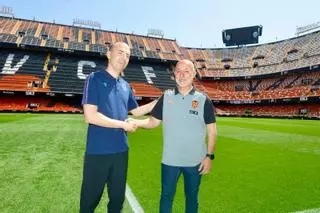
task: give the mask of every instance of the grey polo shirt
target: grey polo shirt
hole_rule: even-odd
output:
[[[213,104],[209,98],[203,93],[193,89],[188,94],[184,96],[179,93],[177,88],[170,90],[166,90],[157,103],[151,113],[152,116],[163,121],[163,150],[162,163],[171,166],[196,166],[204,159],[207,152],[207,147],[205,139],[206,137],[206,124],[214,123],[216,122]]]

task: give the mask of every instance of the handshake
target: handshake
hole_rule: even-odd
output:
[[[129,118],[125,120],[123,127],[124,130],[128,132],[135,132],[138,127],[139,127],[138,125],[139,121],[137,119]]]

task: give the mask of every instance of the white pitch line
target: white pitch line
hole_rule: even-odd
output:
[[[143,209],[134,195],[131,189],[127,183],[126,188],[126,192],[125,194],[127,199],[129,203],[129,204],[133,210],[134,213],[144,213],[144,210]]]
[[[300,211],[292,212],[293,213],[320,213],[320,208],[316,208],[314,209],[308,209]]]

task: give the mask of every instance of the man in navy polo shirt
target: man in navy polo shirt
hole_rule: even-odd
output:
[[[193,80],[196,74],[193,63],[188,60],[182,60],[177,63],[174,73],[177,88],[165,91],[156,104],[151,113],[152,116],[147,119],[141,120],[132,119],[129,123],[134,123],[143,128],[154,128],[163,122],[163,150],[161,170],[161,180],[162,186],[160,204],[160,213],[171,213],[174,196],[175,195],[177,182],[181,174],[184,176],[184,181],[185,201],[186,205],[185,210],[186,213],[198,213],[198,194],[202,175],[207,174],[211,168],[211,162],[214,158],[214,152],[216,140],[216,124],[214,108],[210,99],[204,94],[196,90],[193,86]],[[206,146],[205,142],[206,134],[208,142]]]
[[[83,177],[80,201],[80,213],[93,213],[102,196],[105,184],[107,184],[109,201],[107,208],[109,213],[120,213],[123,206],[125,194],[128,160],[128,151],[127,132],[135,132],[137,125],[125,121],[128,117],[128,112],[130,112],[135,116],[143,115],[150,112],[156,103],[155,101],[140,107],[139,108],[129,84],[120,76],[128,64],[130,56],[130,49],[128,45],[124,43],[118,42],[111,46],[107,53],[108,63],[107,69],[91,73],[88,77],[85,83],[82,102],[84,111],[85,122],[89,124],[88,128],[86,150],[84,160]]]

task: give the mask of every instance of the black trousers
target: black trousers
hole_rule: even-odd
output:
[[[80,213],[93,213],[99,202],[103,193],[106,183],[107,185],[109,201],[107,208],[108,208],[108,213],[120,213],[123,207],[125,196],[126,183],[128,163],[128,152],[119,153],[104,155],[85,155],[84,160],[83,177],[81,193],[80,198]]]

